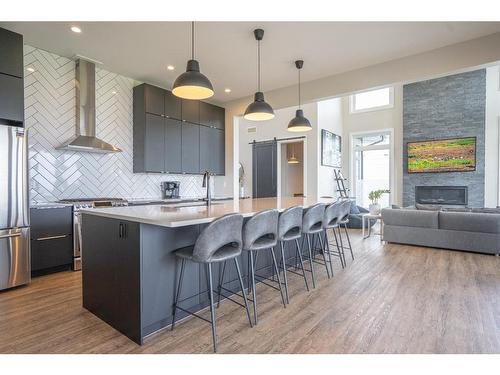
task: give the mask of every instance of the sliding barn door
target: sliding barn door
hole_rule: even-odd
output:
[[[253,179],[253,198],[277,197],[277,142],[263,142],[261,143],[255,143],[252,145],[253,151],[253,171],[252,175]]]

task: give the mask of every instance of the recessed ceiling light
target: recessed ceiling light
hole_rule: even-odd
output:
[[[71,28],[71,32],[72,31],[76,33],[81,33],[82,30],[78,27],[76,26],[72,26]]]
[[[167,69],[172,71],[173,70],[176,68],[172,65],[168,65],[167,68]]]
[[[112,91],[113,96],[114,95],[117,94],[117,91]]]
[[[32,72],[31,73],[35,71],[35,69],[31,67],[29,67],[26,69],[28,72]]]
[[[230,93],[231,91],[231,89],[230,88],[226,88],[224,91],[227,93]]]

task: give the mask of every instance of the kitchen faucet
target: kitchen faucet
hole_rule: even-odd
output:
[[[210,180],[211,174],[208,170],[204,172],[203,179],[202,187],[206,187],[207,196],[206,197],[207,206],[210,206],[211,204],[211,193]]]

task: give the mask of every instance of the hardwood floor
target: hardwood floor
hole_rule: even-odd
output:
[[[356,258],[352,263],[348,254],[348,267],[342,270],[336,261],[335,276],[328,281],[324,268],[317,264],[317,288],[307,293],[300,277],[289,273],[290,293],[290,305],[285,309],[281,306],[279,293],[262,285],[258,287],[259,299],[259,324],[250,330],[244,311],[230,302],[223,302],[217,312],[218,320],[219,352],[224,353],[500,353],[500,258],[494,256],[381,243],[377,235],[362,241],[360,231],[351,231]],[[30,286],[0,293],[0,353],[212,353],[210,325],[198,319],[190,319],[177,325],[174,331],[166,330],[152,336],[140,347],[81,307],[81,272],[66,272],[34,279]]]

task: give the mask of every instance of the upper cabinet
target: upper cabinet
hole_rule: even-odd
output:
[[[224,108],[209,104],[210,103],[200,102],[200,124],[206,126],[215,128],[225,130],[225,110]]]
[[[20,126],[24,126],[24,93],[23,72],[24,68],[23,63],[23,39],[22,35],[0,28],[0,125]]]
[[[194,100],[182,99],[182,121],[185,121],[197,124],[201,123],[200,122],[200,101]]]
[[[19,34],[0,28],[0,73],[20,78],[23,78],[23,36]]]
[[[180,99],[167,90],[146,84],[134,87],[134,132],[133,167],[134,173],[171,173],[200,174],[206,171],[219,175],[224,175],[225,135],[225,112],[223,108],[199,101]]]

